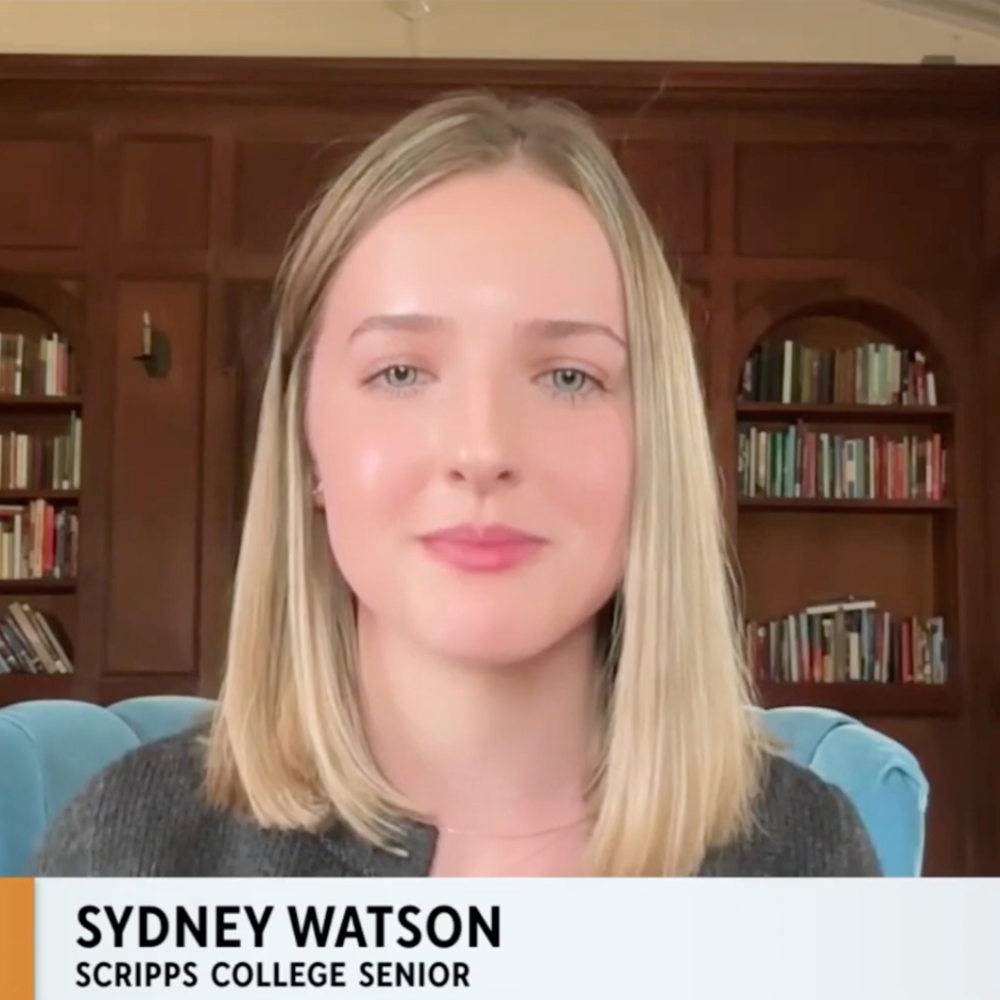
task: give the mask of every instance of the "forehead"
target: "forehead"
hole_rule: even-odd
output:
[[[415,196],[379,220],[352,248],[333,279],[327,302],[345,322],[362,312],[395,310],[460,316],[465,310],[521,311],[526,315],[569,317],[622,326],[622,296],[617,263],[610,243],[586,202],[578,194],[525,168],[512,166],[488,172],[472,173],[451,178]]]

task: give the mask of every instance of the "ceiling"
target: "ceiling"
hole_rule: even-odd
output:
[[[966,29],[991,34],[1000,35],[1000,0],[869,0],[870,3],[892,8]]]

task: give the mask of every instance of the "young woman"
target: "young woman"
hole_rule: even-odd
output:
[[[224,685],[211,726],[139,750],[107,771],[56,823],[38,861],[38,873],[55,875],[877,875],[872,846],[845,795],[770,752],[755,715],[729,585],[715,469],[688,324],[655,234],[612,156],[581,114],[557,104],[468,95],[443,99],[410,115],[371,145],[329,188],[299,233],[278,284],[278,315],[236,582]]]

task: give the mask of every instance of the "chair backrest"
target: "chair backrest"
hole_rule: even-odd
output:
[[[107,708],[74,701],[35,701],[0,709],[0,877],[22,875],[30,870],[31,860],[52,820],[101,770],[140,745],[180,732],[211,710],[211,701],[174,695],[130,699]],[[784,746],[786,755],[842,789],[856,805],[874,843],[886,876],[911,876],[921,874],[928,784],[915,757],[898,743],[842,714],[814,708],[784,708],[765,711],[766,724]]]
[[[884,874],[889,877],[921,875],[923,864],[929,784],[915,756],[898,742],[842,713],[820,708],[789,707],[767,710],[765,716],[767,727],[783,745],[786,756],[843,790],[856,807],[875,847]]]
[[[126,700],[108,709],[78,701],[52,700],[20,703],[0,710],[0,877],[25,874],[49,824],[76,795],[104,768],[140,745],[183,730],[211,709],[211,701],[174,695]]]

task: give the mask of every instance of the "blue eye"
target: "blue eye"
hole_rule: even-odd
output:
[[[408,395],[419,390],[434,378],[426,371],[413,365],[405,364],[394,364],[388,366],[367,379],[365,385],[370,388],[391,395]]]
[[[415,367],[408,365],[394,365],[379,373],[377,378],[382,380],[387,387],[394,390],[406,389],[414,386],[417,382],[419,374]]]
[[[580,370],[571,368],[560,368],[546,374],[550,385],[556,394],[566,396],[584,396],[601,387],[595,378]]]

